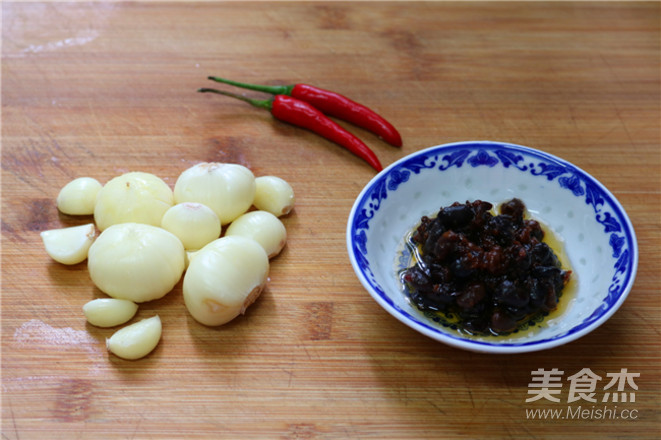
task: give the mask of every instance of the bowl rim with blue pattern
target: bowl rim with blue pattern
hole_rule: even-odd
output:
[[[624,302],[633,286],[638,264],[638,247],[634,229],[622,205],[599,181],[575,165],[541,150],[509,143],[488,141],[468,141],[439,145],[415,152],[393,163],[374,177],[358,195],[348,218],[346,240],[351,264],[360,282],[378,304],[401,322],[429,337],[457,348],[486,353],[521,353],[547,349],[571,342],[591,332],[610,318]],[[512,197],[522,198],[532,216],[562,238],[577,285],[575,296],[567,299],[566,310],[518,334],[483,337],[470,336],[417,310],[407,299],[396,272],[406,267],[407,255],[402,245],[405,235],[417,225],[422,215],[434,215],[442,205],[479,199],[496,204]]]

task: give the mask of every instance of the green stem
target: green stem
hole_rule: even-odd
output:
[[[259,108],[263,108],[268,110],[272,110],[272,100],[259,100],[248,98],[244,96],[220,90],[209,88],[201,88],[196,91],[203,93],[214,93],[235,98],[241,100]]]
[[[273,94],[290,95],[294,85],[271,85],[273,86],[265,85],[261,85],[245,83],[235,81],[219,77],[209,76],[208,79],[218,82],[239,87],[252,90]]]

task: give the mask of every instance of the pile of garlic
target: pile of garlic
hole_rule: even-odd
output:
[[[57,208],[66,215],[94,215],[94,223],[45,231],[41,235],[47,253],[57,262],[69,265],[81,263],[86,259],[90,276],[94,284],[110,298],[94,299],[83,306],[84,315],[90,324],[100,327],[115,327],[130,321],[139,309],[137,304],[162,298],[183,278],[183,294],[186,307],[195,320],[209,326],[222,325],[242,314],[257,298],[265,287],[269,271],[269,260],[280,253],[286,243],[287,232],[279,217],[290,213],[295,201],[293,189],[285,180],[275,176],[256,177],[248,168],[234,163],[198,163],[180,174],[172,190],[161,178],[149,173],[130,172],[114,178],[103,185],[91,177],[76,178],[62,188],[57,198]],[[138,359],[150,353],[160,341],[162,328],[160,318],[156,315],[120,329],[107,339],[107,350],[124,359]]]

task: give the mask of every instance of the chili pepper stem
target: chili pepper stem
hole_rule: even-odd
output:
[[[376,155],[359,139],[326,116],[320,111],[307,102],[285,95],[277,95],[271,100],[259,100],[212,88],[200,88],[197,92],[208,93],[214,93],[238,99],[257,107],[269,110],[275,118],[293,125],[310,130],[335,143],[339,144],[369,163],[377,171],[381,171],[382,167]]]
[[[262,85],[239,82],[220,77],[210,76],[209,75],[208,79],[218,82],[243,88],[272,94],[276,95],[280,94],[285,95],[290,95],[294,85]]]
[[[211,88],[201,88],[196,91],[203,93],[214,93],[235,98],[241,100],[259,108],[263,108],[269,110],[272,108],[272,100],[260,100],[248,98],[244,96],[224,91]]]

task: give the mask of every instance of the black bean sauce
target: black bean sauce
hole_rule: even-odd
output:
[[[570,277],[571,271],[562,269],[558,257],[544,241],[544,232],[537,221],[524,218],[526,208],[521,200],[515,198],[499,206],[499,214],[494,216],[491,203],[478,200],[461,204],[457,202],[441,209],[436,217],[422,217],[420,224],[409,239],[416,247],[414,264],[402,271],[401,278],[412,303],[423,311],[446,313],[456,317],[457,325],[461,330],[477,335],[495,335],[508,334],[529,321],[556,309],[560,296]]]

